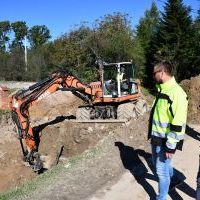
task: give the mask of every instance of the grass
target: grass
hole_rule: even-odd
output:
[[[10,88],[8,91],[8,95],[10,95],[15,92],[19,90],[20,89],[14,88]]]
[[[0,110],[0,123],[2,119],[3,121],[4,117],[6,119],[10,117],[10,110]]]
[[[23,184],[22,186],[18,187],[17,187],[6,192],[0,194],[0,200],[13,200],[22,199],[26,197],[29,197],[33,191],[34,192],[37,188],[45,188],[45,186],[46,186],[54,182],[55,182],[55,177],[59,175],[62,172],[68,172],[70,171],[80,162],[87,159],[91,159],[92,158],[100,153],[100,150],[97,148],[93,148],[80,155],[75,156],[68,158],[67,163],[54,166],[51,170],[47,171],[47,172],[40,175],[34,179]]]
[[[10,110],[0,110],[0,116],[10,114]]]
[[[6,192],[0,194],[0,200],[6,200],[15,199],[19,199],[19,197],[26,197],[30,192],[35,190],[39,187],[43,186],[46,183],[50,181],[58,174],[63,170],[63,166],[61,165],[57,165],[46,173],[44,173],[32,180],[25,183],[20,187],[17,187]]]

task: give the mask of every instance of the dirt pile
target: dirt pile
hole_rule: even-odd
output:
[[[181,85],[185,91],[187,93],[189,102],[188,109],[188,122],[194,124],[199,124],[200,122],[200,87],[200,75],[195,77],[194,77],[189,80],[183,80],[181,83]]]
[[[32,126],[37,126],[45,123],[59,118],[60,117],[71,118],[75,117],[77,106],[82,105],[82,101],[77,97],[70,92],[57,91],[57,92],[50,95],[38,102],[29,109],[31,120]]]

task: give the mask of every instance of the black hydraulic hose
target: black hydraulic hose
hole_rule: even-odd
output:
[[[35,84],[29,87],[29,90],[33,90],[39,87],[39,86],[43,86],[45,84],[49,82],[53,79],[55,78],[48,76],[50,77],[45,78],[47,79],[42,80]]]
[[[18,131],[18,135],[19,135],[18,139],[19,139],[23,155],[25,158],[26,155],[23,144],[22,140],[23,136],[23,130],[21,126],[16,112],[14,111],[13,110],[11,114],[13,122],[16,124]]]
[[[23,130],[20,124],[17,113],[14,111],[12,111],[11,116],[12,116],[12,120],[16,125],[18,129],[19,138],[23,138]]]
[[[54,82],[58,77],[51,78],[50,76],[51,79],[48,79],[48,82],[46,78],[46,82],[43,82],[43,84],[45,83],[49,83],[45,85],[43,85],[44,86],[36,89],[35,88],[35,92],[34,90],[33,93],[29,96],[27,100],[23,102],[21,106],[20,111],[23,117],[28,118],[28,117],[25,113],[24,111],[28,109],[28,105],[29,106],[31,102],[36,101],[34,100],[38,99],[39,96],[45,92],[43,91],[46,91]],[[42,86],[42,85],[41,83],[40,86]]]
[[[22,138],[19,138],[20,143],[22,151],[24,158],[26,157],[26,152],[25,152],[22,140]]]

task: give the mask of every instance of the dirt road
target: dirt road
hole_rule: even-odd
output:
[[[114,185],[110,186],[105,186],[96,192],[89,200],[112,200],[110,199],[119,200],[124,200],[139,199],[144,200],[151,199],[155,199],[155,193],[157,190],[157,181],[153,179],[153,174],[151,170],[148,165],[144,163],[148,169],[148,176],[146,173],[145,178],[143,176],[139,177],[140,181],[135,177],[133,175],[130,171],[125,172],[120,179]],[[169,194],[168,200],[189,200],[194,199],[195,195],[196,181],[196,176],[198,168],[199,144],[198,137],[194,137],[194,131],[192,135],[193,137],[187,136],[184,144],[184,148],[182,152],[177,151],[174,157],[174,165],[176,169],[184,174],[187,178],[184,183],[175,190]],[[200,127],[194,126],[196,131],[200,132]]]

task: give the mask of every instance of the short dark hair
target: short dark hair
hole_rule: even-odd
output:
[[[168,75],[173,76],[173,68],[170,62],[166,61],[162,61],[157,63],[153,66],[161,70],[164,70]]]

